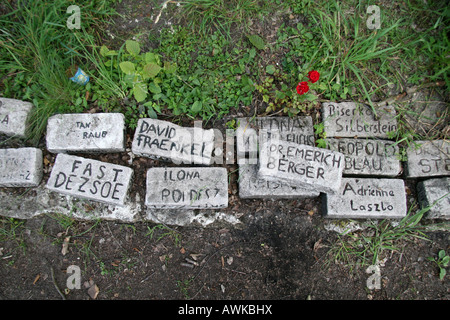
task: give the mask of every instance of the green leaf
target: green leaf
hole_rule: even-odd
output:
[[[133,85],[133,93],[135,98],[138,102],[142,102],[147,96],[147,94],[148,92],[146,87],[145,84],[141,83],[137,83]]]
[[[135,65],[133,63],[128,61],[124,61],[119,64],[120,67],[123,72],[128,75],[131,75],[135,73]]]
[[[440,268],[440,273],[439,277],[441,281],[445,276],[446,274],[446,269],[442,268]]]
[[[247,36],[249,40],[257,49],[261,50],[265,49],[265,43],[263,39],[257,35],[250,35],[248,36]]]
[[[148,116],[153,119],[157,119],[157,115],[154,109],[152,108],[154,107],[149,106],[147,109]]]
[[[158,55],[153,53],[154,52],[148,52],[144,54],[144,59],[146,63],[154,63],[159,64],[159,60]]]
[[[304,95],[306,100],[311,101],[311,102],[316,100],[318,97],[316,95],[309,93],[308,93]]]
[[[100,51],[101,56],[106,57],[109,51],[109,50],[105,45],[102,45]]]
[[[202,107],[202,102],[198,101],[195,101],[192,106],[191,109],[193,112],[197,112],[201,111]]]
[[[104,57],[110,56],[114,56],[118,54],[117,53],[115,50],[110,50],[104,45],[103,44],[100,50],[100,54]]]
[[[283,92],[276,90],[275,95],[277,99],[281,99],[280,100],[285,98],[286,96]]]
[[[157,94],[161,93],[161,89],[160,86],[159,86],[153,82],[149,83],[149,88],[150,92],[155,93],[153,94]]]
[[[143,76],[146,78],[153,78],[160,72],[161,68],[160,66],[154,63],[147,63],[143,68]]]
[[[272,75],[273,74],[275,73],[276,69],[277,68],[273,65],[267,65],[266,67],[266,71],[267,73]]]
[[[135,56],[137,56],[140,52],[140,46],[138,42],[133,40],[126,40],[126,48],[129,53]]]
[[[175,73],[176,69],[177,69],[177,65],[176,63],[172,63],[168,61],[167,60],[164,64],[164,69],[167,74]]]

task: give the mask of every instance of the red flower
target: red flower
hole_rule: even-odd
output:
[[[320,76],[319,72],[318,72],[314,70],[308,73],[308,77],[311,82],[314,83],[318,81]]]
[[[298,94],[301,95],[302,95],[307,92],[309,91],[309,87],[307,82],[305,81],[299,83],[296,89]]]

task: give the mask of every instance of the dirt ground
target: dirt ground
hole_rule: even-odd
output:
[[[75,221],[51,214],[16,222],[15,237],[0,243],[0,300],[36,300],[45,299],[90,300],[284,300],[450,300],[449,276],[440,281],[437,265],[426,258],[436,257],[440,249],[450,253],[450,234],[448,230],[426,231],[429,240],[418,239],[397,243],[398,250],[385,252],[381,272],[381,288],[369,289],[366,283],[371,274],[365,272],[367,267],[350,267],[334,262],[327,253],[338,238],[338,233],[328,229],[329,222],[321,216],[320,198],[299,200],[244,200],[239,198],[235,171],[237,166],[227,165],[231,175],[229,212],[239,216],[244,223],[238,228],[228,226],[200,227],[179,227],[143,222],[130,224],[107,221]],[[156,16],[160,10],[140,2],[132,7],[132,1],[124,0],[117,8],[124,17],[118,17],[106,32],[115,35],[113,40],[123,43],[127,36],[142,30],[157,32],[159,27],[173,20],[163,11],[158,27],[152,26],[144,17]],[[136,158],[132,164],[136,177],[132,192],[145,192],[145,169],[159,165],[158,161]],[[82,287],[69,289],[66,280],[73,274],[67,271],[70,266],[80,267]],[[107,161],[127,165],[128,154],[109,155]],[[407,181],[408,203],[410,206],[415,198],[415,180]],[[45,153],[47,166],[54,160],[54,155]],[[226,119],[214,125],[223,130]],[[430,128],[436,129],[435,123],[429,123]],[[45,150],[44,139],[40,146]]]

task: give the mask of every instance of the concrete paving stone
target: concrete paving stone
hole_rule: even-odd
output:
[[[304,144],[314,146],[315,144],[313,123],[311,116],[303,116],[301,117],[266,117],[244,118],[238,118],[238,126],[236,130],[236,151],[238,158],[238,163],[245,163],[256,164],[246,161],[239,161],[240,159],[253,158],[257,159],[258,143],[262,143],[258,140],[263,136],[259,134],[261,129],[269,133],[278,134],[280,140],[293,142],[299,144]]]
[[[338,193],[334,194],[326,194],[322,195],[322,202],[325,218],[354,219],[400,219],[406,216],[407,212],[406,201],[406,195],[404,181],[400,179],[356,178],[343,178],[341,186]]]
[[[409,178],[429,177],[446,176],[450,176],[450,142],[443,140],[434,140],[430,141],[416,141],[410,144],[410,146],[407,150],[406,175]]]
[[[435,178],[422,181],[418,183],[417,188],[419,201],[421,205],[421,208],[425,208],[430,207],[426,214],[426,217],[432,219],[450,219],[450,180],[449,176],[444,178]]]
[[[306,145],[300,145],[295,143],[284,141],[269,140],[262,143],[260,151],[258,177],[268,180],[275,181],[283,181],[290,185],[294,185],[311,190],[315,192],[329,192],[333,193],[338,191],[340,187],[344,165],[344,155],[338,152]]]
[[[170,161],[176,164],[198,164],[209,165],[212,161],[212,153],[214,146],[214,129],[207,130],[195,127],[191,128],[185,128],[169,122],[155,119],[146,118],[144,119],[139,119],[136,129],[132,145],[132,151],[135,155],[140,156]]]
[[[7,149],[0,149],[0,187],[35,187],[39,185],[43,175],[43,159],[42,150],[35,148],[22,148],[14,149],[11,148]]]
[[[369,138],[388,138],[388,132],[397,131],[397,127],[396,112],[394,106],[387,106],[377,109],[376,117],[370,106],[354,103],[356,102],[344,102],[338,103],[330,102],[322,103],[322,118],[324,122],[324,129],[327,138],[336,137]]]
[[[24,101],[19,100],[0,97],[0,133],[10,136],[15,136],[20,138],[24,138],[26,134],[27,125],[27,121],[31,111],[34,107],[32,103]]]
[[[345,155],[345,165],[343,175],[374,176],[378,176],[395,177],[399,175],[402,169],[399,157],[399,148],[394,142],[387,140],[371,139],[333,138],[326,139],[328,149],[340,152]]]
[[[124,205],[131,182],[133,169],[119,165],[104,162],[61,153],[57,155],[50,177],[47,183],[47,188],[53,191],[80,198],[92,200],[114,205]]]
[[[228,207],[228,178],[226,168],[212,167],[155,167],[149,169],[147,172],[146,196],[145,203],[148,208],[166,209],[171,208],[198,209],[214,209]]]
[[[119,113],[93,113],[91,114],[85,113],[83,114],[60,114],[50,117],[47,124],[47,133],[46,137],[47,147],[49,151],[54,153],[81,152],[109,153],[125,151],[125,119],[123,114]]]
[[[258,177],[258,165],[253,165],[248,164],[239,166],[239,176],[238,180],[239,188],[239,197],[245,199],[284,199],[305,198],[318,197],[320,193],[312,190],[290,185],[282,181],[272,181],[264,179]]]

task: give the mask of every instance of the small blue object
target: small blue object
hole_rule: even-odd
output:
[[[78,69],[75,75],[71,78],[69,79],[76,83],[82,85],[84,85],[88,83],[90,78],[89,77],[82,69],[78,68]]]

